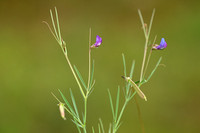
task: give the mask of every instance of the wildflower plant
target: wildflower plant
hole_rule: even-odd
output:
[[[115,107],[114,105],[113,98],[108,88],[108,93],[111,109],[113,119],[109,126],[108,133],[116,133],[121,125],[121,119],[123,115],[125,109],[130,100],[134,98],[137,106],[142,132],[144,132],[144,126],[141,117],[140,112],[139,105],[135,96],[136,94],[147,102],[147,98],[141,89],[142,85],[148,82],[160,64],[162,57],[160,57],[155,67],[150,74],[146,77],[146,73],[152,52],[154,50],[160,50],[166,48],[167,44],[163,37],[161,40],[160,45],[155,44],[156,36],[153,42],[154,43],[150,43],[149,38],[155,12],[155,9],[154,9],[150,20],[149,27],[144,22],[141,11],[139,9],[138,12],[141,21],[142,27],[144,33],[145,39],[144,53],[139,80],[134,81],[135,79],[135,75],[133,81],[133,74],[135,65],[135,61],[133,59],[131,68],[129,74],[127,74],[126,67],[126,62],[124,54],[122,55],[124,70],[123,76],[121,76],[125,82],[125,87],[121,87],[118,86],[116,99],[115,102]],[[61,116],[65,121],[68,117],[66,118],[65,112],[72,116],[71,117],[72,122],[75,124],[79,133],[83,132],[86,133],[88,132],[87,123],[87,106],[88,98],[92,92],[94,88],[95,80],[93,79],[94,71],[94,60],[91,64],[91,55],[92,49],[99,47],[102,43],[102,38],[97,35],[95,43],[91,44],[91,27],[89,30],[89,53],[88,76],[87,83],[85,82],[76,66],[72,66],[69,58],[67,46],[61,35],[61,31],[60,29],[58,15],[56,7],[55,10],[55,20],[51,9],[50,12],[53,30],[48,23],[44,21],[47,25],[50,31],[58,43],[66,59],[72,73],[78,86],[83,98],[84,108],[83,116],[79,116],[80,113],[71,89],[70,90],[72,105],[70,103],[60,90],[58,90],[64,102],[59,99],[52,93],[52,94],[58,102],[58,104]],[[101,133],[105,133],[104,125],[101,119],[99,119],[98,128],[97,132]],[[120,94],[121,88],[123,88],[124,92],[124,102],[121,108],[119,106],[119,101],[123,101],[120,98]],[[95,133],[94,127],[91,128],[92,132]],[[148,52],[148,57],[146,56]]]

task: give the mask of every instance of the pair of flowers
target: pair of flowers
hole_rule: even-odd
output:
[[[143,93],[132,80],[128,77],[122,77],[130,83],[132,84],[132,85],[140,96],[144,99],[147,100],[145,95]],[[167,47],[167,43],[166,43],[164,38],[162,38],[160,44],[161,45],[154,44],[152,48],[152,49],[156,50],[160,50],[165,48]],[[95,48],[100,46],[102,43],[102,39],[101,37],[97,35],[96,37],[96,41],[91,47],[91,48]],[[64,108],[64,103],[60,103],[58,104],[61,116],[64,120],[66,120]]]
[[[160,44],[160,45],[155,44],[152,49],[155,50],[161,50],[167,47],[167,44],[164,38],[162,38]],[[97,35],[96,38],[96,42],[90,47],[92,48],[99,47],[100,46],[102,42],[102,38],[101,37]]]

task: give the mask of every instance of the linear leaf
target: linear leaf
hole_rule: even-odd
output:
[[[93,88],[95,84],[95,80],[94,80],[90,88],[89,89],[89,93],[91,90],[92,92],[94,88]]]
[[[102,131],[102,133],[105,133],[103,123],[101,119],[99,119],[100,124]]]
[[[98,125],[99,133],[101,133],[101,128],[99,123]]]
[[[130,73],[130,78],[132,78],[134,70],[135,65],[135,61],[133,60]]]
[[[58,15],[56,7],[55,6],[55,11],[56,15],[57,25],[59,37],[60,42],[62,43],[61,35],[59,23]]]
[[[137,92],[135,90],[133,93],[129,98],[129,100],[133,98]]]
[[[108,91],[109,97],[111,109],[112,110],[113,120],[115,117],[114,113],[115,115],[114,110],[112,99],[112,97],[110,93],[109,88]]]
[[[118,90],[117,94],[116,103],[115,116],[115,121],[117,118],[119,107],[119,103],[120,91],[120,87],[118,85]]]
[[[138,12],[142,25],[142,26],[144,33],[146,39],[147,39],[147,35],[144,21],[142,15],[141,11],[139,9]]]
[[[92,132],[95,133],[95,131],[93,127],[92,128]]]
[[[81,126],[76,120],[72,120],[72,119],[70,120],[77,126],[82,128],[82,124]]]
[[[74,68],[82,84],[87,91],[87,88],[85,83],[79,71],[78,70],[74,64]]]
[[[78,111],[74,97],[71,89],[70,88],[70,93],[73,105],[77,116],[79,117],[79,115]]]
[[[118,125],[115,129],[115,131],[117,131],[121,125],[122,123],[121,121],[119,125],[118,123]]]
[[[124,75],[126,78],[126,63],[124,54],[122,53],[123,62],[124,68]]]
[[[130,78],[132,79],[133,74],[135,65],[135,61],[133,60],[130,72]],[[128,83],[126,89],[126,95],[130,94],[130,90],[129,92],[130,87],[130,83]],[[128,97],[129,97],[129,96],[128,95]]]
[[[150,35],[150,33],[152,25],[155,12],[155,8],[154,7],[152,14],[149,26],[148,33],[148,38]]]
[[[56,36],[58,40],[59,40],[59,39],[55,25],[54,20],[53,14],[51,10],[50,11],[50,12],[52,23],[55,33]]]
[[[162,57],[160,57],[155,67],[147,79],[146,82],[148,82],[158,67],[162,59]]]
[[[109,129],[108,133],[111,133],[112,127],[111,122],[109,125]]]
[[[72,113],[74,116],[75,114],[75,113],[73,109],[66,98],[65,97],[59,89],[59,91],[63,99],[68,107]]]
[[[88,96],[93,92],[94,88],[95,87],[93,87],[95,83],[95,79],[90,89],[89,90]]]
[[[76,125],[78,132],[81,133],[81,130],[79,126],[77,125]]]

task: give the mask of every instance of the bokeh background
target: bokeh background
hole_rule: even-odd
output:
[[[153,8],[156,8],[156,12],[151,34],[151,41],[157,34],[157,44],[163,36],[169,45],[166,50],[153,52],[148,72],[152,70],[160,56],[164,57],[161,63],[166,65],[166,67],[159,67],[149,83],[141,88],[147,96],[148,102],[138,99],[140,105],[146,133],[195,133],[200,132],[199,122],[200,124],[200,77],[200,64],[199,60],[200,54],[200,2],[192,0],[120,0],[67,0],[63,1],[49,0],[0,0],[0,133],[77,133],[76,128],[71,121],[69,114],[64,122],[60,116],[56,100],[52,97],[51,92],[59,96],[57,89],[61,89],[67,98],[69,95],[69,88],[73,88],[72,89],[81,111],[83,107],[82,98],[68,65],[59,46],[49,31],[46,25],[42,21],[51,22],[50,18],[49,9],[53,9],[56,6],[58,10],[62,35],[67,44],[69,54],[72,64],[76,64],[85,79],[87,78],[88,68],[88,33],[90,26],[92,29],[92,42],[95,42],[95,36],[98,35],[103,38],[103,44],[97,49],[93,50],[92,56],[95,60],[95,76],[96,82],[95,89],[89,99],[88,108],[88,132],[91,132],[91,127],[97,128],[99,117],[103,120],[105,128],[107,128],[112,119],[107,90],[109,88],[112,94],[116,96],[117,85],[123,86],[124,82],[120,77],[123,73],[123,67],[121,54],[125,53],[127,64],[127,69],[130,69],[132,59],[136,60],[136,65],[133,79],[138,81],[142,61],[144,42],[144,37],[139,18],[137,13],[137,9],[141,9],[145,22],[149,22]],[[128,105],[122,119],[123,122],[118,133],[139,133],[141,132],[135,103],[133,99]],[[123,102],[123,93],[121,93],[121,105]]]

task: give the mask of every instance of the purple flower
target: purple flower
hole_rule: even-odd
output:
[[[91,47],[91,48],[98,47],[100,46],[102,42],[102,38],[97,35],[96,37],[96,41]]]
[[[152,49],[157,50],[161,50],[167,47],[167,43],[166,43],[164,38],[162,38],[160,44],[160,45],[155,44]]]

